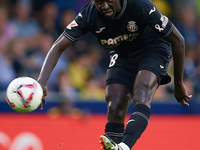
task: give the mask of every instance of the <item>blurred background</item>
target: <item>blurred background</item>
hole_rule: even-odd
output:
[[[20,118],[24,122],[28,117],[24,114],[15,113],[8,105],[5,98],[5,94],[8,84],[15,78],[23,76],[28,76],[37,79],[45,57],[53,43],[63,31],[68,24],[73,20],[80,9],[90,0],[0,0],[0,117],[0,147],[4,150],[10,149],[17,150],[15,146],[9,146],[9,140],[8,135],[14,138],[17,133],[10,132],[11,128],[7,128],[7,124],[16,124]],[[48,90],[47,103],[42,111],[38,109],[28,115],[33,115],[33,120],[28,122],[27,129],[35,122],[46,121],[42,125],[47,126],[46,122],[52,123],[50,119],[57,119],[61,116],[70,116],[69,120],[81,128],[85,122],[83,120],[87,121],[88,116],[103,115],[101,126],[97,135],[102,134],[106,120],[106,114],[107,108],[104,96],[106,70],[109,63],[109,52],[101,47],[96,41],[95,37],[89,33],[81,38],[70,46],[62,55],[52,73],[48,82]],[[186,46],[186,53],[184,81],[189,93],[193,95],[192,99],[189,101],[190,107],[180,105],[175,99],[173,95],[173,81],[169,85],[160,86],[155,95],[152,105],[152,113],[154,116],[163,115],[159,118],[153,117],[152,125],[158,120],[162,118],[161,122],[168,120],[165,115],[176,116],[188,116],[189,122],[200,120],[194,117],[200,114],[200,27],[200,0],[152,0],[161,12],[169,17],[185,38]],[[169,67],[169,73],[173,79],[173,60]],[[32,136],[33,132],[27,134],[38,143],[37,138]],[[132,103],[127,113],[130,115],[132,111]],[[56,144],[61,149],[64,144],[61,142]],[[198,143],[192,150],[200,150]],[[46,120],[44,118],[37,120],[38,116],[47,116]],[[174,127],[172,122],[172,128],[166,129],[166,133]],[[33,150],[31,149],[19,148],[19,150]],[[185,147],[181,147],[181,149],[190,150]],[[167,146],[163,147],[158,147],[164,150]],[[53,126],[49,126],[50,129],[54,130]],[[193,131],[195,135],[198,136],[197,132]],[[40,148],[50,150],[52,148]],[[184,120],[187,118],[177,117]],[[195,121],[192,126],[197,125]],[[167,147],[173,150],[174,147]],[[34,127],[33,131],[38,131]],[[37,146],[36,150],[41,150]],[[195,145],[193,142],[190,147]],[[152,149],[157,149],[152,146]],[[97,122],[102,119],[98,119]],[[1,137],[4,137],[2,141]]]

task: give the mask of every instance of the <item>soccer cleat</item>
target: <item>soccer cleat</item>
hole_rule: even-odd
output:
[[[111,139],[107,136],[105,135],[101,135],[100,137],[100,141],[99,142],[101,146],[101,149],[110,150],[124,150],[120,147],[118,146],[120,145],[118,145]]]

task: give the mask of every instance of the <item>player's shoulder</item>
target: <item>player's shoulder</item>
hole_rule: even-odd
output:
[[[94,4],[93,0],[89,2],[84,6],[82,7],[80,11],[78,16],[82,16],[80,17],[86,18],[84,19],[89,21],[90,19],[95,18],[96,13],[97,15],[97,10]]]
[[[153,9],[151,8],[155,6],[151,0],[128,0],[129,4],[129,5],[140,8],[141,9],[147,10],[147,11],[151,9]]]

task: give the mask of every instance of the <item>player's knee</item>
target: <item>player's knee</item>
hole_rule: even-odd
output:
[[[151,108],[151,101],[149,100],[150,101],[147,100],[143,101],[141,100],[137,100],[139,101],[134,101],[134,106],[138,105],[139,104],[143,104],[150,108]]]
[[[138,94],[140,95],[134,95],[133,97],[133,101],[134,105],[141,104],[143,104],[149,107],[150,108],[151,107],[152,97],[154,96],[150,95],[148,95],[144,96],[146,95],[142,95]]]
[[[148,95],[143,94],[145,95],[137,94],[133,96],[133,101],[134,105],[141,104],[143,104],[149,107],[150,109],[152,98],[152,96]]]
[[[144,83],[138,87],[135,87],[135,89],[133,93],[133,101],[134,105],[141,104],[143,104],[149,107],[151,106],[152,99],[156,89],[155,86],[154,86],[150,83],[146,82],[142,82]]]
[[[123,104],[121,98],[117,98],[117,97],[113,99],[109,99],[107,102],[108,108],[110,111],[117,111],[121,109],[123,109]]]
[[[113,117],[114,118],[118,118],[119,120],[123,120],[127,110],[127,105],[128,105],[126,101],[125,99],[124,101],[124,98],[120,96],[116,97],[117,96],[108,96],[107,94],[106,99],[108,107],[108,115]]]
[[[112,120],[119,122],[123,121],[125,117],[126,111],[126,109],[122,109],[118,106],[120,105],[114,105],[116,104],[112,105],[112,103],[109,107],[108,105],[108,115],[110,116],[109,119],[111,120],[112,117]]]

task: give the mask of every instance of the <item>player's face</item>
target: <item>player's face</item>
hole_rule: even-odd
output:
[[[94,3],[99,12],[105,16],[105,17],[109,19],[113,19],[121,10],[121,7],[120,0],[94,0]]]

